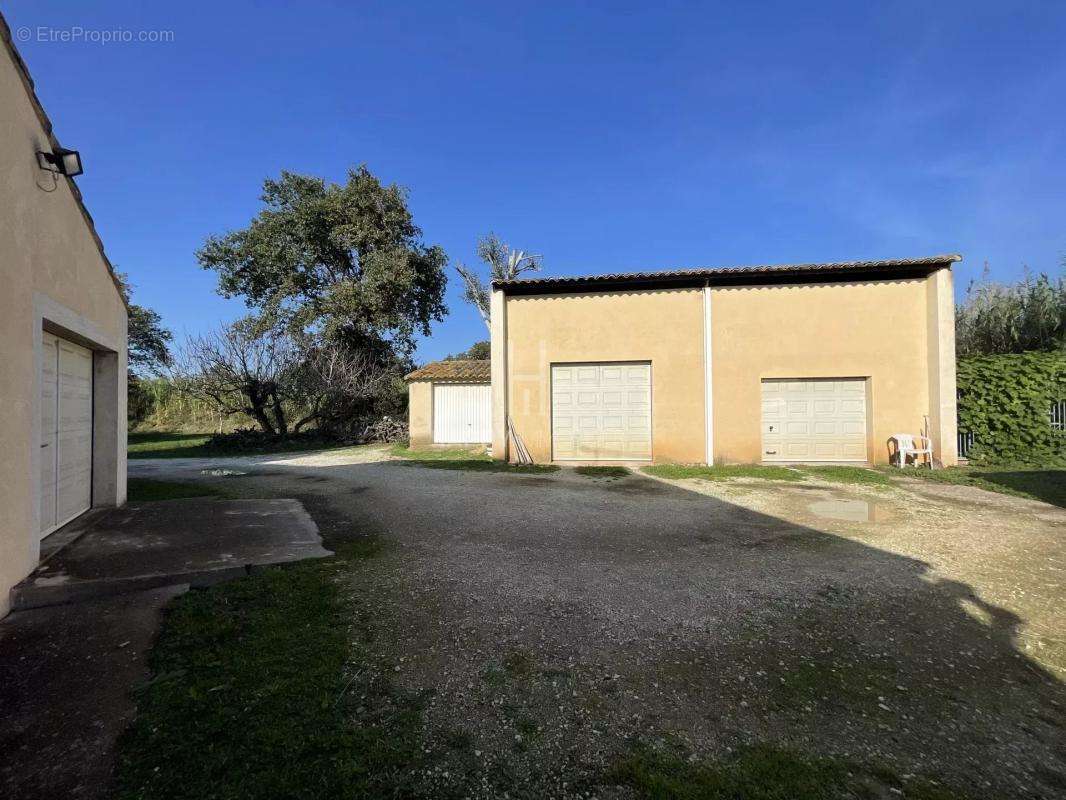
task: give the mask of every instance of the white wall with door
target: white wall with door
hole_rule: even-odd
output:
[[[492,438],[491,386],[487,384],[467,384],[433,383],[433,443],[438,444],[465,444],[488,443]]]

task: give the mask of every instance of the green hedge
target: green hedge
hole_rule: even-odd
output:
[[[1066,465],[1066,432],[1051,430],[1049,414],[1052,403],[1066,398],[1066,352],[1026,352],[1028,353],[969,357],[958,360],[958,430],[973,432],[975,443],[970,455],[971,462],[981,464],[1021,463],[1060,466]]]

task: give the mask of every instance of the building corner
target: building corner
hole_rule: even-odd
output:
[[[936,464],[943,467],[957,466],[958,461],[955,332],[955,310],[952,272],[950,266],[933,271],[926,279],[927,301],[927,328],[929,387],[929,431]]]
[[[490,312],[491,397],[492,409],[492,456],[494,460],[507,461],[509,457],[508,446],[507,416],[508,398],[507,375],[507,343],[506,294],[501,290],[493,288],[491,297]]]

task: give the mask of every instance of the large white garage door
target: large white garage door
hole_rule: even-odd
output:
[[[42,333],[41,393],[41,536],[46,535],[87,510],[91,504],[92,452],[92,351],[47,333]]]
[[[487,384],[433,384],[433,423],[435,443],[486,443],[492,441],[491,386]]]
[[[556,365],[552,366],[552,436],[553,460],[651,460],[651,364],[633,362]]]
[[[798,380],[763,380],[762,385],[762,440],[764,461],[865,461],[867,457],[866,426],[866,396],[864,379],[824,379]]]

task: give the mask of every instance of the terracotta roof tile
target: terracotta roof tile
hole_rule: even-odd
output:
[[[447,360],[430,363],[406,375],[404,380],[409,381],[427,380],[432,381],[455,381],[481,383],[487,383],[491,382],[490,361],[486,360]]]

